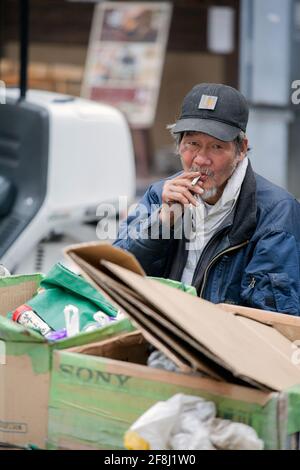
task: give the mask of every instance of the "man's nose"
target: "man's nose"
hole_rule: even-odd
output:
[[[198,151],[194,158],[193,163],[194,163],[200,166],[210,165],[211,164],[211,160],[208,156],[205,150],[206,149],[202,149]]]

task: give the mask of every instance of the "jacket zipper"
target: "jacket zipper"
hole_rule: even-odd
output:
[[[249,242],[248,240],[240,244],[229,248],[221,252],[211,260],[204,273],[204,275],[202,284],[199,297],[202,297],[203,292],[206,284],[208,272],[213,264],[222,256],[227,253],[238,249],[248,244]]]
[[[216,233],[214,235],[209,241],[205,247],[197,263],[196,269],[193,276],[193,281],[195,278],[199,273],[199,268],[201,265],[202,261],[204,258],[208,250],[211,246],[216,240],[218,238],[223,234],[226,234],[226,230],[232,225],[227,225],[223,227]],[[203,274],[202,279],[204,275],[205,274]]]

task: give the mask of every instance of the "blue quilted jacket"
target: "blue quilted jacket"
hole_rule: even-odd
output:
[[[260,176],[254,173],[249,162],[234,214],[230,214],[214,236],[206,246],[196,267],[192,283],[196,288],[199,296],[214,303],[225,302],[296,315],[300,315],[300,205],[291,194]],[[150,186],[135,210],[121,225],[118,238],[114,244],[134,254],[148,275],[180,280],[187,259],[186,240],[172,229],[169,237],[165,237],[158,216],[165,179]]]

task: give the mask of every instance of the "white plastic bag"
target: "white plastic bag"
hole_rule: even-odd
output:
[[[254,429],[244,424],[216,418],[216,408],[214,403],[195,396],[177,394],[166,401],[158,402],[143,414],[130,428],[125,435],[124,442],[126,448],[133,450],[143,449],[162,450],[190,450],[241,449],[256,450],[263,449],[264,444],[258,437]]]
[[[254,429],[249,426],[242,423],[233,422],[228,420],[216,419],[212,422],[210,436],[212,442],[217,448],[227,450],[262,450],[264,446],[263,441],[258,438]]]

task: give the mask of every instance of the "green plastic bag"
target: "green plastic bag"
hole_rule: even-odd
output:
[[[40,291],[36,296],[26,303],[54,330],[59,330],[65,327],[65,323],[64,310],[65,306],[70,304],[75,306],[79,309],[80,331],[88,324],[95,321],[93,316],[96,312],[101,311],[111,317],[116,317],[117,313],[117,309],[105,299],[103,295],[98,291],[82,277],[72,272],[60,263],[57,263],[50,271],[40,284]]]
[[[197,292],[195,287],[182,283],[182,282],[164,278],[156,277],[151,277],[149,276],[150,279],[156,280],[171,287],[181,290],[192,295],[197,296]]]

